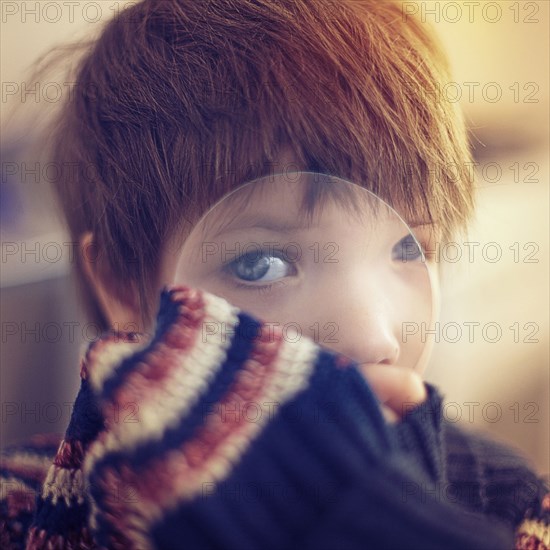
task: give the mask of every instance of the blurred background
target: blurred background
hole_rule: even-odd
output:
[[[455,78],[439,91],[447,100],[459,103],[466,115],[475,156],[478,187],[477,217],[466,239],[437,249],[444,276],[441,318],[435,334],[436,343],[427,378],[441,387],[446,397],[445,416],[469,429],[484,431],[521,449],[541,473],[550,473],[549,281],[549,9],[549,1],[490,1],[471,2],[403,2],[403,17],[414,14],[436,29],[447,49]],[[2,263],[1,292],[2,349],[0,358],[1,446],[17,442],[36,432],[64,431],[79,384],[78,359],[82,346],[97,336],[97,329],[83,318],[69,274],[73,244],[69,242],[47,192],[47,182],[56,176],[45,166],[21,160],[33,139],[33,131],[42,124],[42,114],[56,109],[70,89],[70,83],[55,79],[25,84],[32,63],[53,46],[96,35],[107,20],[131,1],[69,2],[2,1],[1,66],[2,177],[1,196]]]

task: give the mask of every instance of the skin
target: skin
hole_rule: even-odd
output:
[[[288,229],[284,232],[258,227],[258,221],[272,220],[287,227],[304,218],[297,207],[302,187],[279,184],[268,186],[259,194],[254,194],[236,216],[235,209],[221,203],[204,218],[184,241],[176,238],[167,245],[163,260],[161,280],[165,284],[187,284],[216,294],[265,321],[299,328],[302,334],[314,339],[320,344],[350,357],[359,363],[359,368],[380,400],[382,412],[390,423],[397,421],[412,407],[424,401],[427,394],[421,377],[429,360],[431,339],[422,343],[420,336],[403,338],[403,323],[409,322],[430,324],[439,306],[439,285],[437,265],[428,257],[423,259],[407,226],[388,208],[375,222],[366,215],[360,219],[346,213],[341,205],[330,202],[317,212],[311,227]],[[119,302],[100,278],[93,264],[88,264],[86,271],[109,320],[119,326],[138,325],[139,313]],[[432,233],[431,226],[419,226],[413,230],[420,245],[428,248]],[[245,223],[245,216],[252,213],[258,218],[254,223]],[[216,221],[225,218],[233,221],[223,229]],[[280,253],[285,250],[295,258],[299,249],[301,256],[293,261]],[[218,252],[204,255],[206,242],[211,249],[217,248]],[[220,253],[222,245],[235,252]],[[89,233],[82,243],[90,242],[93,236]],[[318,254],[314,255],[314,243],[319,243]],[[249,261],[242,257],[241,251],[249,253]],[[286,248],[287,242],[299,245]],[[407,262],[402,261],[403,253],[407,254]]]

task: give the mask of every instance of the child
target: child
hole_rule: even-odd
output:
[[[289,168],[320,172],[358,183],[397,209],[409,224],[422,223],[424,237],[448,238],[465,226],[473,207],[466,134],[458,112],[428,91],[448,79],[447,66],[432,37],[414,19],[402,17],[399,2],[280,0],[142,0],[111,21],[80,65],[75,93],[65,108],[55,133],[53,159],[62,166],[75,166],[56,185],[71,233],[85,251],[93,243],[96,261],[83,252],[75,266],[91,318],[110,333],[90,347],[81,365],[82,385],[71,422],[53,462],[35,458],[50,454],[53,442],[41,439],[26,449],[28,469],[17,467],[20,451],[7,451],[3,476],[17,487],[2,502],[3,545],[39,547],[284,548],[294,547],[469,548],[512,547],[548,548],[548,490],[518,457],[498,445],[466,435],[442,421],[440,395],[411,368],[402,368],[403,343],[394,332],[380,331],[365,347],[348,331],[346,348],[330,351],[305,338],[295,343],[263,338],[262,322],[246,312],[258,302],[237,303],[236,295],[188,287],[184,243],[208,208],[230,191],[251,180]],[[247,391],[278,404],[277,410],[259,423],[218,420],[219,405],[234,406]],[[204,342],[198,336],[205,321],[230,324],[231,337]],[[261,488],[259,496],[243,503],[241,488]],[[174,281],[181,284],[163,291],[157,317],[152,316],[160,288]],[[358,368],[347,357],[367,363]],[[457,182],[456,166],[465,167]]]

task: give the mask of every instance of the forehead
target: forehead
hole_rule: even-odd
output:
[[[325,224],[330,217],[335,222],[344,218],[365,224],[369,224],[390,217],[399,218],[390,207],[370,192],[358,185],[330,176],[309,172],[298,172],[265,177],[243,185],[220,201],[211,209],[203,219],[203,234],[214,235],[238,227],[261,225],[282,232],[286,229],[306,229],[319,223],[321,216]]]

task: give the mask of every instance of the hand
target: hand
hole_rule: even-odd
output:
[[[406,412],[411,411],[411,403],[419,406],[427,397],[427,391],[420,375],[411,369],[393,365],[381,364],[362,365],[358,367],[381,402],[382,413],[388,422],[398,422]]]

